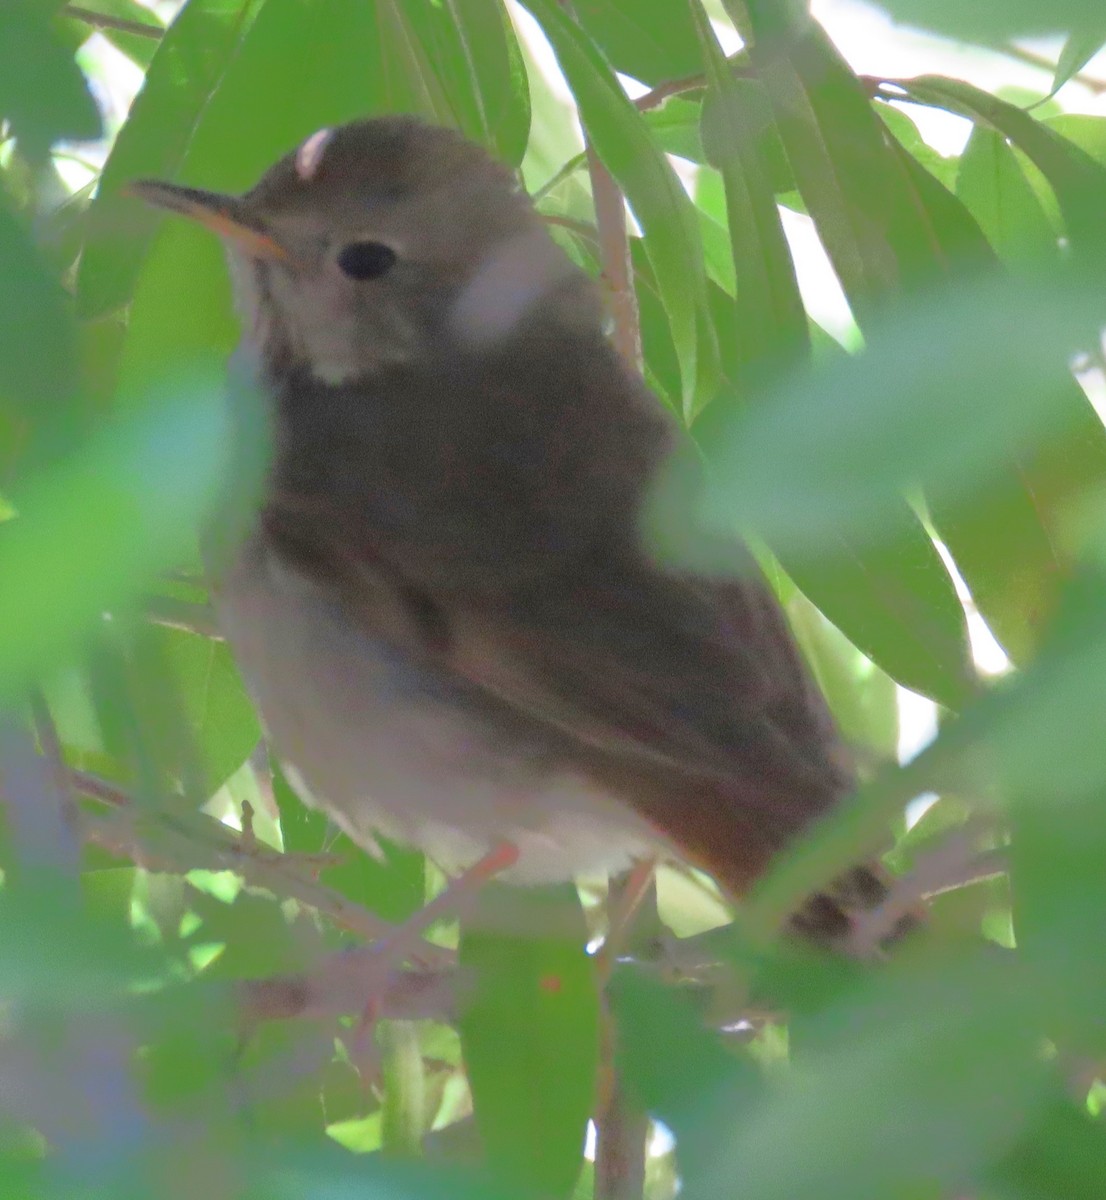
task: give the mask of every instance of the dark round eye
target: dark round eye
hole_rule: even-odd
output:
[[[396,253],[392,248],[382,243],[370,241],[352,242],[344,246],[338,254],[336,260],[339,269],[349,278],[360,281],[370,280],[386,274],[396,261]]]

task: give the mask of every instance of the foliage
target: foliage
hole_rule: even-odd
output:
[[[988,93],[959,78],[859,78],[798,0],[525,0],[508,10],[497,0],[187,0],[167,25],[137,0],[15,0],[0,7],[0,629],[0,785],[5,803],[0,963],[5,1012],[0,1099],[0,1194],[15,1197],[617,1196],[684,1197],[1072,1200],[1106,1187],[1102,1017],[1106,986],[1106,524],[1106,432],[1084,388],[1102,366],[1106,119]],[[435,865],[402,846],[369,857],[300,803],[268,753],[256,716],[211,618],[196,534],[215,506],[227,523],[226,476],[255,487],[263,465],[264,429],[248,396],[258,461],[229,463],[222,363],[237,337],[220,250],[204,231],[158,221],[123,190],[139,175],[238,190],[312,130],[362,114],[410,110],[463,129],[518,169],[568,252],[591,271],[607,266],[573,114],[634,212],[631,260],[647,380],[696,438],[709,481],[696,495],[698,528],[749,536],[780,593],[816,675],[867,769],[858,794],[789,854],[734,918],[700,876],[665,867],[633,961],[616,966],[605,1006],[587,941],[605,928],[603,880],[504,901],[493,887],[481,901],[483,922],[439,923],[409,949],[407,983],[386,980],[359,947],[419,910],[443,883]],[[775,938],[782,916],[883,839],[891,866],[936,895],[928,934],[879,967],[823,961]],[[995,48],[1022,34],[1066,35],[1036,101],[1066,86],[1106,41],[1098,5],[885,0],[891,16]],[[856,321],[846,349],[810,318],[782,210],[811,221]],[[94,28],[145,76],[122,126],[105,139],[86,47]],[[703,566],[704,543],[683,524],[687,482],[681,465],[658,486],[654,530],[666,556]],[[935,702],[941,731],[909,764],[895,762],[901,688]],[[963,155],[944,158],[923,140],[911,116],[935,107],[971,123]],[[645,1155],[645,1111],[675,1136],[675,1152],[655,1139],[643,1185],[610,1164]],[[970,636],[987,627],[1012,663],[1002,675],[980,674]],[[551,46],[574,103],[562,102],[534,56],[534,23]],[[101,146],[108,156],[81,189],[62,168]],[[598,1163],[581,1169],[588,1116],[598,1123]],[[382,995],[379,1030],[363,1019],[367,996]],[[672,156],[699,168],[689,191]],[[746,47],[726,58],[723,28]]]

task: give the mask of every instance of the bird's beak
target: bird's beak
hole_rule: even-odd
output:
[[[139,180],[126,185],[126,192],[154,206],[185,216],[196,221],[236,244],[246,253],[254,257],[275,260],[287,260],[289,256],[286,249],[252,217],[245,212],[242,201],[235,197],[159,181]]]

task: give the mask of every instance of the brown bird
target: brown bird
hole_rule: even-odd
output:
[[[850,791],[854,779],[835,729],[772,593],[738,543],[725,580],[664,567],[644,549],[640,515],[650,487],[678,441],[677,426],[608,339],[599,291],[556,245],[512,173],[453,131],[390,116],[317,132],[239,198],[162,183],[135,184],[139,196],[216,228],[226,241],[244,327],[242,355],[271,403],[275,451],[261,511],[217,580],[220,619],[290,778],[360,844],[372,848],[377,833],[418,846],[452,870],[482,862],[513,883],[546,883],[667,854],[706,870],[735,898],[745,893],[781,849]],[[861,866],[794,916],[793,926],[824,944],[847,944],[852,910],[876,905],[886,893],[876,871]]]

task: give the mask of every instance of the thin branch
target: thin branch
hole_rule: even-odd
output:
[[[98,12],[76,5],[69,4],[61,11],[63,15],[82,22],[97,30],[110,30],[155,39],[163,38],[165,31],[164,27],[152,24],[121,18]]]
[[[152,836],[139,829],[139,818],[146,815],[135,807],[128,793],[119,786],[85,772],[74,771],[70,774],[77,791],[111,805],[116,811],[108,814],[83,814],[84,837],[149,869],[179,873],[198,868],[235,871],[248,883],[294,899],[330,917],[337,924],[372,941],[390,938],[398,929],[332,889],[300,873],[300,859],[247,843],[227,826],[203,814],[175,812],[152,828]],[[421,939],[410,948],[409,958],[420,966],[437,969],[453,963],[453,953]]]
[[[389,971],[383,968],[383,957],[372,948],[360,947],[329,955],[308,972],[240,982],[236,988],[242,1013],[248,1022],[335,1017],[363,1011],[370,997],[377,1018],[388,1019],[454,1021],[457,1015],[459,985],[464,973],[456,969],[409,971]]]
[[[155,624],[195,633],[216,640],[224,640],[211,606],[189,602],[166,596],[153,596],[146,601],[145,609],[148,619]]]
[[[68,820],[65,785],[58,766],[56,737],[51,722],[43,732],[52,753],[40,754],[36,751],[35,740],[23,722],[10,711],[0,713],[0,801],[6,809],[19,866],[30,871],[46,867],[75,876],[78,864],[78,844],[75,832]]]
[[[601,1051],[601,1067],[606,1083],[596,1115],[595,1200],[641,1200],[645,1190],[645,1167],[650,1128],[649,1117],[627,1094],[615,1064],[614,1025],[608,1012],[604,1012]],[[643,875],[636,869],[610,882],[607,906],[612,958],[622,957],[617,942],[623,941],[630,952],[655,942],[661,931],[657,907],[657,896],[654,870]]]
[[[633,285],[633,272],[625,202],[617,182],[589,145],[588,150],[588,165],[599,233],[600,257],[603,277],[608,287],[614,326],[614,340],[616,347],[631,367],[641,370],[642,352],[637,298]]]
[[[49,764],[61,806],[61,811],[69,830],[71,841],[75,842],[79,829],[79,813],[65,761],[61,742],[47,701],[40,689],[33,688],[29,697],[29,708],[40,751]]]
[[[704,74],[697,74],[679,79],[662,82],[636,99],[633,104],[642,112],[648,111],[661,105],[672,96],[706,88],[706,79]]]
[[[962,831],[951,836],[916,861],[909,873],[896,879],[881,903],[872,910],[855,915],[848,941],[848,949],[862,960],[875,955],[904,918],[922,915],[926,898],[1004,873],[1006,866],[1004,853],[994,851],[982,860],[968,832]]]
[[[584,136],[599,236],[602,274],[608,286],[615,328],[614,339],[615,345],[631,367],[640,370],[642,365],[642,353],[636,294],[633,285],[633,271],[625,201],[616,181],[594,151],[585,131]],[[571,0],[560,0],[562,8],[574,19],[576,15]]]
[[[1001,53],[1026,65],[1040,69],[1054,75],[1058,65],[1045,56],[1013,44],[1006,44],[1001,49]],[[1096,95],[1106,92],[1106,82],[1079,72],[1072,76],[1069,81],[1076,81]]]

